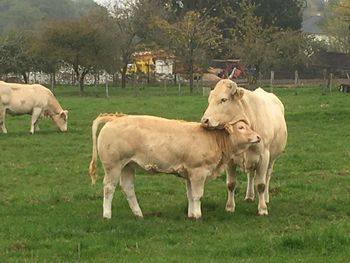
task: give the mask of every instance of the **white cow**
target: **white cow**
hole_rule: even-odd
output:
[[[8,133],[5,124],[5,117],[6,113],[13,115],[20,115],[27,114],[31,115],[31,126],[30,131],[33,135],[35,130],[39,130],[38,124],[40,117],[45,116],[50,117],[62,132],[67,131],[67,127],[68,111],[62,109],[59,103],[50,90],[39,84],[25,84],[7,83],[0,80],[0,125],[4,133]]]
[[[245,199],[251,202],[254,198],[254,177],[256,174],[256,179],[255,184],[259,194],[258,214],[267,216],[268,212],[266,204],[269,202],[269,183],[275,161],[280,154],[284,151],[287,141],[287,128],[284,116],[284,107],[282,103],[274,94],[266,92],[260,88],[256,89],[254,92],[237,87],[236,83],[230,80],[226,79],[218,82],[213,90],[212,90],[208,99],[209,104],[201,120],[202,125],[207,128],[223,128],[225,124],[239,120],[245,120],[253,130],[261,135],[262,143],[250,147],[245,153],[240,156],[234,156],[228,166],[227,173],[228,198],[225,210],[233,212],[235,207],[234,200],[234,191],[236,184],[236,178],[235,171],[237,165],[241,167],[248,172],[248,182],[246,195]]]
[[[216,178],[225,167],[228,161],[234,156],[243,152],[253,144],[259,144],[260,138],[257,133],[251,130],[245,122],[238,121],[233,124],[226,125],[225,130],[208,131],[198,123],[172,120],[150,116],[132,116],[118,114],[114,115],[101,115],[94,120],[92,127],[93,149],[89,171],[93,185],[96,180],[96,168],[97,150],[105,172],[104,183],[103,217],[112,218],[111,205],[116,185],[120,182],[122,188],[125,194],[132,212],[139,217],[144,217],[137,201],[134,189],[134,173],[137,168],[152,172],[170,173],[182,177],[186,180],[188,203],[188,217],[197,218],[201,217],[200,201],[204,191],[204,184],[206,180]],[[97,142],[96,135],[98,124],[108,122],[101,130]]]

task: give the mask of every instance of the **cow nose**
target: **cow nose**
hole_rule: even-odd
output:
[[[209,124],[209,119],[205,117],[203,117],[201,121],[202,125],[204,126],[208,126]]]
[[[261,138],[258,134],[257,138],[257,142],[258,144],[261,140]]]

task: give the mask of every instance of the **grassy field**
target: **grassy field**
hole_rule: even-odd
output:
[[[79,96],[76,88],[60,88],[55,90],[61,105],[70,111],[68,133],[59,133],[49,120],[41,121],[41,131],[33,135],[29,135],[29,116],[7,117],[8,135],[0,134],[0,262],[350,262],[350,95],[336,92],[329,93],[317,88],[277,89],[273,90],[285,104],[289,137],[286,151],[277,162],[271,182],[271,197],[268,217],[257,216],[257,203],[243,202],[247,178],[241,173],[236,198],[236,211],[233,215],[224,211],[226,196],[225,175],[207,184],[202,204],[203,219],[196,221],[186,219],[187,201],[184,181],[172,175],[155,175],[139,174],[136,178],[136,193],[145,216],[143,220],[135,220],[119,187],[116,191],[113,206],[113,218],[108,221],[102,219],[102,168],[99,164],[99,177],[96,186],[91,186],[87,171],[91,155],[91,122],[101,112],[122,112],[132,114],[148,114],[172,118],[198,121],[206,107],[206,99],[198,89],[195,95],[189,95],[184,92],[178,97],[178,88],[111,89],[109,99],[103,97],[104,90],[88,90],[87,96]]]

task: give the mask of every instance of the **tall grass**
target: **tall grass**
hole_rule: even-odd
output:
[[[187,203],[184,181],[172,175],[150,175],[139,173],[136,177],[136,193],[145,216],[142,221],[134,218],[120,189],[116,191],[113,204],[113,218],[108,221],[102,219],[102,169],[99,164],[99,177],[96,186],[90,185],[87,169],[91,156],[91,122],[101,112],[122,112],[130,114],[147,114],[198,122],[206,107],[206,97],[201,96],[201,90],[196,90],[194,95],[189,95],[184,89],[179,96],[177,87],[128,89],[110,88],[110,98],[104,98],[104,88],[87,88],[87,96],[79,96],[77,88],[59,87],[54,92],[64,108],[69,110],[69,132],[60,134],[49,120],[41,120],[41,131],[33,135],[29,134],[29,116],[7,117],[8,134],[0,134],[0,262],[300,262],[347,262],[350,257],[350,116],[350,98],[348,94],[326,93],[318,88],[277,89],[273,90],[285,104],[289,136],[286,151],[276,163],[271,185],[271,197],[268,217],[258,217],[256,204],[243,202],[246,183],[245,175],[240,174],[236,202],[236,212],[230,215],[224,211],[226,196],[225,176],[207,183],[202,204],[203,219],[196,221],[186,219]]]

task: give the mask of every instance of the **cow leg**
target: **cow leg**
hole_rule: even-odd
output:
[[[6,130],[5,123],[6,110],[1,104],[0,107],[1,105],[0,110],[0,125],[2,129],[3,133],[7,133],[7,128]]]
[[[245,198],[244,200],[248,202],[253,202],[254,200],[255,195],[254,190],[254,185],[255,171],[249,171],[247,174],[247,186]]]
[[[113,197],[115,190],[116,187],[119,182],[120,178],[121,170],[119,166],[118,166],[111,169],[105,169],[105,175],[103,183],[104,184],[104,188],[103,195],[104,193],[103,206],[103,217],[107,219],[111,219],[112,213],[111,209]]]
[[[235,210],[235,198],[236,178],[236,166],[233,162],[232,160],[231,160],[228,165],[226,171],[226,177],[227,193],[228,193],[226,205],[225,210],[229,212],[234,212]]]
[[[192,212],[190,215],[191,218],[199,219],[202,215],[201,210],[201,199],[203,195],[204,191],[204,186],[206,178],[206,176],[203,172],[199,173],[198,173],[190,175],[189,178],[191,186],[193,202],[193,207]]]
[[[268,168],[269,160],[269,153],[268,151],[264,151],[264,152],[261,156],[260,162],[257,166],[256,172],[255,185],[257,189],[259,195],[258,214],[261,215],[268,215],[267,205],[266,204],[265,200],[266,180],[266,176]]]
[[[120,182],[121,187],[125,195],[128,202],[130,208],[135,216],[142,218],[143,216],[142,212],[137,200],[134,188],[134,169],[133,169],[129,167],[124,167],[121,173]]]
[[[266,203],[269,203],[269,184],[271,177],[274,165],[275,160],[271,161],[270,161],[268,170],[267,171],[266,178],[266,182],[265,199]]]
[[[191,182],[187,177],[186,179],[186,190],[188,201],[188,216],[189,218],[193,217],[193,198],[192,191]]]
[[[31,120],[31,124],[30,133],[34,134],[35,128],[35,127],[38,123],[40,115],[41,117],[42,109],[40,108],[34,108],[32,114]]]

